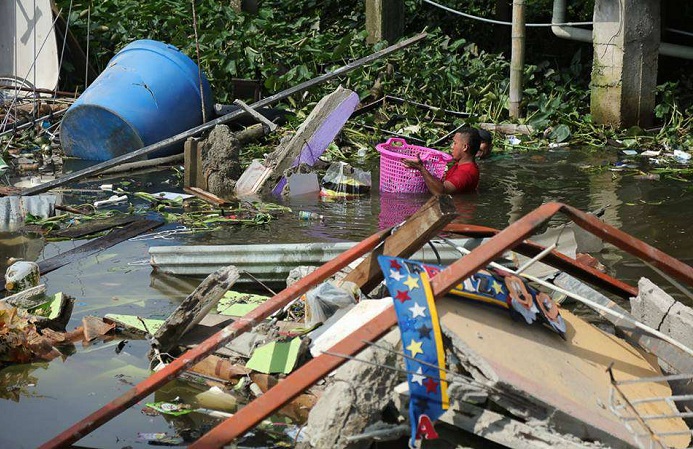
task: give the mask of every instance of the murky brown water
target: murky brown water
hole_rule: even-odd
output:
[[[502,228],[547,201],[562,201],[583,210],[594,210],[608,205],[603,220],[689,264],[693,261],[691,240],[688,233],[693,231],[693,196],[686,182],[671,180],[645,181],[606,170],[597,173],[578,170],[581,165],[610,165],[618,158],[614,152],[562,150],[500,158],[482,163],[481,194],[456,197],[461,220],[470,223]],[[78,326],[83,316],[116,313],[165,318],[199,281],[155,275],[147,263],[149,246],[179,244],[226,244],[358,240],[405,217],[426,200],[427,195],[379,195],[376,191],[370,196],[355,200],[327,202],[314,198],[289,200],[284,203],[295,210],[315,211],[325,216],[324,222],[299,221],[295,214],[287,214],[267,226],[252,228],[234,228],[205,235],[184,235],[169,240],[159,239],[125,242],[94,256],[66,266],[44,276],[49,293],[64,292],[77,298],[69,329]],[[0,412],[3,427],[0,431],[0,448],[34,448],[126,391],[148,375],[147,342],[131,340],[120,354],[115,353],[116,340],[84,347],[79,344],[68,358],[51,362],[10,367],[0,371]],[[155,399],[152,395],[80,441],[81,446],[106,448],[139,447],[147,444],[137,440],[138,432],[173,432],[186,424],[140,413],[144,403]],[[612,275],[634,285],[641,276],[649,277],[682,301],[686,300],[642,263],[614,248],[608,248],[598,256]],[[2,234],[0,239],[13,238],[12,245],[0,244],[0,263],[10,256],[38,254],[43,246],[40,241]],[[47,258],[72,248],[84,242],[48,243],[38,257]],[[171,190],[170,184],[145,186],[148,191]],[[565,219],[559,216],[552,224],[562,224]]]

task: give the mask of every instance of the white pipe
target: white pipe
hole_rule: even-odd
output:
[[[633,318],[615,311],[609,308],[583,297],[568,291],[560,287],[530,275],[522,274],[518,274],[520,276],[563,294],[583,303],[584,304],[624,321],[646,332],[671,344],[691,356],[693,356],[693,350],[665,334],[646,325],[641,323]],[[489,265],[495,268],[503,270],[515,274],[517,272],[501,266],[491,261]],[[472,252],[455,244],[455,249],[467,255]]]
[[[557,37],[566,39],[591,43],[593,38],[591,30],[568,26],[558,25],[551,26],[552,31]],[[686,46],[662,42],[659,48],[659,53],[663,55],[680,58],[693,60],[693,47]],[[566,9],[566,0],[554,0],[553,8],[552,23],[565,23]]]

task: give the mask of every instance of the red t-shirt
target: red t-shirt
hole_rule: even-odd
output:
[[[466,193],[475,191],[477,188],[479,180],[479,170],[477,165],[474,161],[461,164],[456,164],[448,169],[444,177],[444,181],[447,181],[454,185],[456,189],[456,193]]]

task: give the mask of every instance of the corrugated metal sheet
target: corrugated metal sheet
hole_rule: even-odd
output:
[[[45,194],[47,195],[27,196],[16,196],[0,197],[0,231],[14,231],[23,225],[25,217],[29,214],[43,218],[47,218],[53,216],[54,214],[57,195]]]
[[[247,245],[208,245],[186,246],[166,246],[150,247],[149,252],[151,265],[157,271],[169,274],[184,275],[205,276],[220,268],[233,264],[242,271],[247,271],[263,282],[284,282],[290,270],[299,266],[320,266],[355,245],[354,241],[332,243],[265,244]],[[458,259],[461,254],[443,242],[433,242],[440,257],[440,263],[448,264]],[[420,250],[411,258],[431,263],[439,263],[436,255],[429,245]],[[464,246],[467,239],[453,240],[460,246]],[[251,280],[242,276],[238,282],[250,282]]]

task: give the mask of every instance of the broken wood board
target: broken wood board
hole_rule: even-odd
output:
[[[384,255],[407,258],[413,254],[432,238],[447,224],[457,216],[457,210],[450,195],[445,195],[438,197],[433,197],[429,200],[415,213],[406,220],[384,243],[376,249],[342,280],[356,283],[364,293],[368,293],[378,285],[383,279],[383,275],[377,260],[378,255]]]
[[[266,156],[263,164],[258,161],[252,165],[242,174],[236,187],[236,195],[243,196],[259,194],[269,179],[277,185],[273,187],[273,193],[277,195],[281,193],[286,183],[284,171],[302,163],[313,166],[319,157],[334,139],[353,112],[358,103],[359,99],[357,94],[340,86],[335,91],[321,99],[289,141],[280,145],[274,152]]]
[[[164,222],[152,220],[137,220],[121,228],[115,229],[108,234],[93,240],[73,249],[48,259],[39,262],[39,268],[42,275],[73,262],[92,255],[128,239],[160,226]]]
[[[100,219],[89,220],[79,224],[70,226],[68,228],[51,233],[53,237],[69,238],[73,239],[78,238],[110,229],[118,226],[122,226],[138,220],[135,216],[129,215],[121,215]]]
[[[219,300],[230,288],[240,276],[239,270],[233,266],[228,266],[209,275],[178,307],[166,320],[159,330],[155,333],[154,338],[156,342],[157,349],[162,352],[168,352],[177,345],[181,336],[201,321],[204,316],[215,306]]]
[[[165,321],[160,319],[141,318],[141,317],[133,315],[111,314],[107,314],[103,317],[108,321],[112,322],[130,332],[145,334],[155,334]]]
[[[288,143],[266,157],[264,166],[273,168],[274,174],[281,177],[271,191],[276,195],[280,195],[286,184],[283,171],[300,164],[314,165],[330,143],[334,140],[359,103],[359,96],[354,92],[339,86],[334,92],[322,98],[308,116]]]
[[[488,393],[493,401],[517,416],[527,415],[527,406],[515,407],[517,401],[533,404],[530,418],[542,420],[560,432],[572,434],[582,439],[597,440],[614,447],[628,447],[636,445],[632,434],[609,409],[611,383],[606,369],[612,362],[615,379],[620,380],[661,376],[661,372],[655,361],[617,337],[607,334],[564,309],[560,312],[567,324],[566,342],[540,326],[529,326],[522,322],[513,321],[504,311],[474,303],[443,297],[437,304],[443,333],[449,337],[464,368],[480,381],[493,383],[503,394]],[[671,389],[663,383],[648,382],[625,386],[624,391],[630,400],[671,396]],[[649,421],[657,433],[689,430],[682,418]],[[640,403],[637,409],[644,415],[672,414],[674,410],[664,402]],[[688,447],[690,435],[665,437],[665,443],[672,448]]]
[[[206,191],[196,187],[185,187],[184,191],[201,199],[211,204],[220,207],[229,206],[230,202],[218,196]]]

